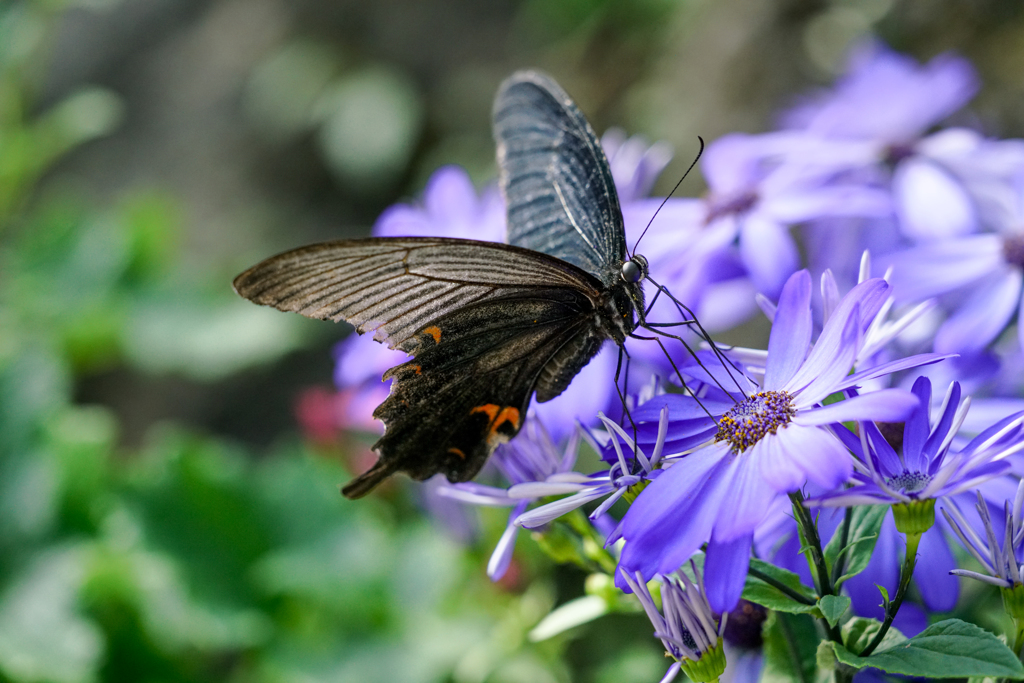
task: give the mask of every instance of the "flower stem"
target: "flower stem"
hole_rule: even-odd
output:
[[[817,592],[819,596],[836,595],[825,559],[817,529],[809,509],[804,506],[804,498],[801,492],[797,491],[789,494],[793,507],[796,520],[811,556],[811,562],[814,569],[814,579]],[[838,624],[833,628],[823,617],[821,622],[831,641],[842,644],[842,639]]]
[[[1013,648],[1014,653],[1017,655],[1018,659],[1022,659],[1022,650],[1024,650],[1024,619],[1020,619],[1014,618],[1014,624],[1016,633]]]
[[[849,540],[849,534],[852,522],[853,511],[853,507],[846,507],[843,520],[839,528],[836,533],[840,535],[839,549],[846,548]],[[833,586],[843,574],[847,559],[847,554],[841,551],[836,558],[831,574],[831,581]]]
[[[907,533],[906,538],[907,547],[905,560],[901,569],[899,586],[893,600],[886,605],[886,614],[880,629],[872,640],[858,656],[865,657],[869,656],[883,640],[904,599],[916,564],[917,552],[922,533]]]

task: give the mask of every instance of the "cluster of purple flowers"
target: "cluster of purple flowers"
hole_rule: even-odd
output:
[[[653,274],[713,332],[728,329],[760,310],[773,322],[766,350],[735,348],[674,359],[687,384],[683,392],[656,345],[631,340],[630,422],[610,419],[619,403],[613,382],[615,353],[600,353],[559,399],[533,407],[523,433],[491,458],[509,485],[440,484],[438,494],[467,503],[512,508],[509,523],[487,569],[495,580],[509,567],[518,527],[543,530],[561,516],[585,506],[617,566],[613,579],[622,591],[636,594],[676,666],[696,680],[714,680],[726,665],[721,644],[729,612],[738,606],[754,555],[797,574],[824,594],[841,591],[851,598],[853,613],[880,618],[911,635],[925,627],[925,611],[948,611],[957,603],[957,575],[980,578],[1005,590],[1011,605],[1022,583],[1024,474],[1024,408],[1015,371],[1024,356],[1024,302],[1024,141],[989,139],[970,127],[936,127],[962,111],[979,87],[967,61],[947,54],[922,65],[871,42],[853,51],[847,73],[832,89],[814,94],[783,114],[778,130],[762,135],[730,135],[710,144],[700,164],[709,189],[703,197],[668,199],[643,244]],[[383,214],[374,229],[376,235],[437,235],[503,241],[505,208],[494,186],[477,193],[464,172],[450,166],[434,174],[419,205],[398,205]],[[842,507],[888,505],[893,512],[879,528],[870,562],[837,584],[801,558],[808,542],[799,510],[818,509],[816,531],[824,542],[844,527]],[[646,196],[671,157],[669,148],[611,130],[603,139],[621,201],[628,239],[636,239],[661,201]],[[385,390],[376,378],[405,357],[364,340],[349,339],[338,349],[337,382],[352,398],[346,424],[361,426]],[[606,464],[597,472],[575,472],[578,448],[585,442]],[[950,543],[959,540],[978,561],[982,571],[959,568]],[[659,301],[649,318],[676,319],[671,302]],[[907,603],[897,615],[913,573],[921,605]],[[897,592],[881,608],[876,583]],[[871,260],[886,267],[885,278],[870,277]],[[661,611],[647,585],[659,580]]]

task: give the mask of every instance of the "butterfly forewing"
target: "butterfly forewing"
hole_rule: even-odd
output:
[[[375,340],[411,353],[417,333],[433,320],[462,307],[491,298],[524,295],[545,289],[572,288],[598,295],[599,283],[583,272],[556,259],[508,245],[443,238],[368,238],[324,243],[296,249],[271,258],[242,273],[234,281],[235,290],[245,298],[286,311],[294,311],[311,318],[348,321],[361,333],[375,330]]]
[[[510,243],[552,255],[576,265],[598,278],[607,286],[615,285],[626,250],[621,211],[607,159],[592,128],[564,90],[550,78],[537,72],[517,72],[504,82],[496,97],[494,108],[494,134],[497,144],[501,186],[508,205],[508,238]]]

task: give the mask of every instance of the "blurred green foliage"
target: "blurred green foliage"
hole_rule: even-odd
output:
[[[74,683],[93,681],[567,681],[559,642],[524,648],[527,632],[550,610],[555,592],[545,580],[518,594],[494,588],[484,577],[481,558],[468,552],[413,509],[372,500],[350,505],[336,491],[348,475],[336,460],[287,439],[259,460],[240,446],[167,424],[152,429],[139,449],[121,446],[118,417],[107,407],[76,404],[73,393],[79,376],[117,364],[144,371],[179,371],[201,378],[219,377],[276,357],[302,342],[302,335],[287,316],[267,316],[229,293],[224,273],[192,273],[179,252],[180,214],[175,199],[158,192],[136,193],[114,207],[96,207],[70,190],[40,189],[40,177],[70,150],[110,131],[119,121],[120,101],[111,92],[89,88],[37,112],[26,73],[59,6],[53,2],[0,4],[0,681]]]

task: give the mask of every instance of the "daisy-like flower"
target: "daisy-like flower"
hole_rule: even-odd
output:
[[[574,477],[572,470],[577,458],[579,441],[578,434],[572,436],[562,451],[556,446],[541,421],[531,413],[517,438],[500,446],[489,460],[501,472],[512,487],[530,482],[542,482],[562,476]],[[508,489],[472,482],[452,484],[443,481],[437,488],[437,494],[464,503],[489,507],[513,507],[506,528],[491,556],[487,568],[488,576],[495,581],[501,579],[509,567],[519,529],[515,521],[534,499],[524,496],[512,496]]]
[[[691,680],[700,683],[717,680],[725,670],[726,662],[722,639],[727,619],[717,619],[709,604],[700,573],[692,562],[693,581],[681,572],[660,577],[662,610],[659,610],[643,577],[638,573],[631,576],[620,569],[621,578],[628,584],[641,603],[655,630],[654,635],[663,643],[667,655],[675,660],[660,683],[670,683],[681,669]]]
[[[887,193],[863,183],[832,180],[827,168],[818,163],[802,164],[795,155],[787,163],[780,163],[783,154],[797,143],[793,135],[783,134],[753,136],[736,134],[719,139],[709,146],[702,161],[702,168],[709,187],[703,219],[708,233],[737,241],[740,258],[757,290],[772,298],[777,297],[785,281],[797,269],[799,258],[797,247],[789,233],[789,226],[827,216],[880,217],[891,213],[891,203]]]
[[[581,427],[581,435],[602,458],[612,460],[609,469],[589,475],[560,471],[543,480],[514,485],[508,491],[509,497],[533,500],[567,493],[571,495],[528,511],[516,519],[516,524],[526,528],[536,528],[588,503],[603,498],[602,502],[589,516],[592,522],[598,520],[622,497],[631,491],[636,494],[645,483],[661,475],[662,460],[667,452],[676,453],[684,451],[705,440],[709,430],[714,428],[714,421],[692,401],[684,401],[681,395],[667,395],[655,396],[632,412],[633,419],[638,422],[635,443],[629,431],[602,414],[598,416],[605,426],[605,433],[595,433]],[[619,538],[617,529],[607,535],[608,544],[613,543]],[[670,440],[669,435],[670,421],[674,423]]]
[[[658,434],[652,454],[649,459],[619,425],[602,414],[598,415],[607,430],[608,440],[617,455],[616,461],[608,470],[591,475],[572,472],[557,472],[540,481],[517,484],[511,487],[508,492],[509,497],[533,500],[549,496],[571,493],[566,498],[541,506],[519,516],[515,521],[517,525],[527,528],[536,528],[588,503],[602,497],[606,498],[589,516],[592,521],[601,516],[632,487],[643,482],[661,471],[656,469],[660,464],[667,432],[669,411],[667,406],[662,409],[658,424]],[[602,448],[591,433],[582,430],[583,435],[599,453]],[[628,458],[619,440],[625,443],[629,453]]]
[[[753,533],[778,495],[798,490],[807,480],[828,490],[847,480],[853,472],[853,458],[829,425],[850,420],[898,421],[907,417],[919,401],[911,392],[899,389],[884,389],[824,405],[826,397],[860,387],[864,382],[897,370],[936,361],[940,357],[927,353],[850,373],[863,345],[865,334],[888,299],[890,287],[883,279],[870,279],[853,288],[832,310],[816,343],[812,345],[811,282],[808,272],[800,270],[787,281],[775,313],[762,380],[717,419],[718,429],[711,441],[678,461],[642,491],[622,521],[622,537],[626,540],[620,563],[626,572],[648,576],[671,573],[708,542],[706,572],[711,605],[721,613],[736,605],[746,575]]]
[[[1003,525],[994,523],[989,508],[982,494],[978,491],[976,508],[982,523],[984,538],[979,535],[956,505],[942,506],[941,512],[950,524],[963,545],[982,566],[986,573],[962,569],[951,570],[953,574],[970,578],[1018,593],[1024,593],[1024,570],[1024,519],[1021,512],[1024,507],[1024,479],[1019,485],[1013,501],[1005,500]]]
[[[933,141],[924,136],[930,128],[966,105],[978,90],[978,80],[969,62],[952,54],[939,55],[923,67],[910,58],[893,52],[876,40],[859,45],[851,52],[846,75],[830,90],[818,93],[783,115],[783,127],[807,135],[810,143],[792,146],[799,162],[832,166],[837,173],[858,174],[864,182],[890,184],[901,231],[907,235],[948,236],[972,232],[978,218],[967,189],[948,166],[948,158],[942,158],[943,140]]]
[[[892,504],[897,515],[897,526],[904,511],[917,508],[934,522],[934,499],[965,491],[1007,472],[1011,467],[1008,457],[1024,448],[1024,412],[1012,415],[989,427],[958,451],[950,452],[953,441],[970,407],[970,397],[961,401],[960,383],[953,382],[948,389],[937,421],[930,426],[931,382],[927,377],[919,377],[911,389],[921,402],[910,414],[901,433],[894,438],[900,448],[895,448],[874,423],[861,423],[860,439],[847,429],[837,429],[836,433],[857,457],[851,487],[824,494],[807,502],[811,505],[846,507],[856,505]]]
[[[897,297],[905,301],[917,301],[927,297],[942,296],[952,313],[937,331],[934,346],[939,352],[979,352],[990,344],[1007,326],[1015,313],[1019,315],[1024,302],[1024,166],[1023,157],[1015,183],[1006,183],[1007,196],[991,212],[992,220],[986,224],[993,232],[963,235],[940,241],[930,241],[892,255],[888,259],[893,264]],[[1024,349],[1024,325],[1018,325],[1018,344]]]
[[[1024,649],[1024,579],[1022,569],[1024,562],[1024,520],[1021,515],[1024,504],[1024,481],[1021,481],[1012,502],[1007,499],[1004,504],[1002,523],[994,522],[983,495],[978,491],[976,508],[982,523],[984,538],[978,535],[955,505],[942,508],[942,513],[952,526],[963,545],[982,566],[985,573],[955,568],[951,573],[970,578],[999,587],[1002,595],[1004,610],[1014,620],[1016,635],[1013,641],[1013,650],[1019,657]]]

